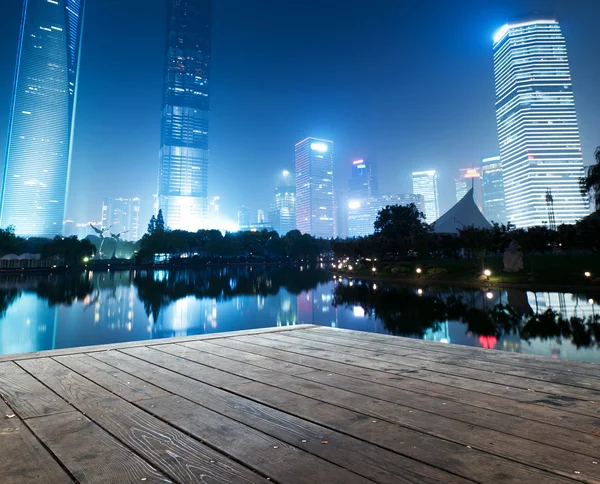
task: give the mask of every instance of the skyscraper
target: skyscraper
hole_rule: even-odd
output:
[[[435,170],[427,170],[429,171],[412,172],[413,193],[417,195],[422,195],[424,199],[424,206],[423,211],[426,217],[426,222],[430,224],[439,218],[440,213],[439,208],[439,202],[437,180],[437,174]]]
[[[372,160],[366,160],[361,159],[352,161],[352,166],[351,177],[348,184],[350,198],[361,198],[374,196],[378,194],[378,185],[377,164]]]
[[[500,155],[491,157],[483,158],[481,162],[483,197],[484,208],[483,212],[487,220],[497,223],[506,223],[506,214],[504,190],[504,185]]]
[[[584,171],[566,44],[559,25],[555,20],[534,19],[504,26],[496,32],[493,43],[496,99],[496,113],[508,220],[518,227],[526,227],[549,224],[546,194],[550,188],[554,201],[554,210],[557,224],[575,222],[589,213],[589,205],[580,192],[578,182]]]
[[[237,216],[239,229],[247,229],[249,228],[251,223],[250,218],[250,209],[247,207],[243,206],[238,209]]]
[[[332,238],[335,234],[334,215],[335,217],[333,186],[333,142],[316,138],[309,137],[295,145],[296,195],[296,227],[300,232],[323,238]]]
[[[272,224],[274,229],[282,236],[286,235],[290,231],[296,229],[295,187],[293,185],[292,177],[289,171],[284,170],[277,182],[274,196],[274,200],[270,210],[269,220]]]
[[[139,240],[139,222],[140,202],[139,198],[128,199],[120,198],[104,198],[102,206],[102,212],[101,225],[102,229],[110,229],[110,233],[124,233],[121,240],[126,240],[135,241]]]
[[[193,231],[206,227],[208,220],[208,179],[209,157],[208,130],[211,35],[211,0],[169,0],[163,106],[158,195],[167,228]]]
[[[14,83],[0,207],[0,226],[13,225],[17,234],[25,236],[54,236],[62,233],[66,203],[72,147],[72,139],[75,116],[84,4],[84,0],[25,0],[18,49],[16,72]]]

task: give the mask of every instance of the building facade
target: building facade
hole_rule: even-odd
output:
[[[323,238],[331,238],[335,236],[335,217],[333,181],[333,142],[316,138],[307,138],[295,145],[296,210],[296,227],[300,232]]]
[[[423,213],[425,214],[427,223],[433,223],[440,215],[437,179],[437,174],[435,170],[413,172],[412,175],[413,193],[417,195],[422,195],[424,200],[424,206]]]
[[[296,229],[296,205],[295,188],[293,184],[292,176],[289,171],[284,170],[278,180],[276,185],[273,202],[270,207],[269,220],[274,228],[280,236],[285,236],[288,232]]]
[[[126,199],[122,198],[104,198],[102,205],[102,212],[101,225],[102,229],[109,229],[109,232],[115,234],[122,233],[121,240],[137,241],[140,237],[139,224],[140,202],[139,198]]]
[[[497,223],[503,224],[507,223],[506,214],[504,187],[504,183],[500,156],[499,155],[488,157],[482,159],[481,164],[483,199],[483,212],[487,220]]]
[[[240,230],[247,229],[250,227],[251,222],[250,209],[247,207],[243,206],[238,209],[237,218],[238,226]]]
[[[211,0],[169,0],[165,71],[158,189],[159,207],[163,211],[166,227],[194,231],[207,227],[209,214],[208,181],[209,157],[209,104],[211,37]]]
[[[84,0],[26,0],[24,4],[18,49],[18,53],[11,108],[0,205],[0,226],[14,225],[17,235],[51,237],[61,234],[65,213],[72,148],[72,141],[75,116],[84,4]]]
[[[546,194],[549,189],[553,195],[556,224],[572,224],[589,213],[589,204],[579,190],[579,179],[584,173],[582,154],[566,45],[558,21],[536,19],[504,26],[495,34],[493,47],[496,100],[496,115],[503,174],[507,219],[518,228],[549,224],[549,212],[546,200]]]
[[[348,184],[349,196],[352,198],[362,198],[374,196],[378,195],[378,181],[377,166],[374,160],[368,160],[360,159],[352,161],[352,166],[351,177]]]
[[[362,237],[370,235],[374,233],[374,224],[377,218],[379,211],[388,206],[407,206],[413,203],[421,213],[423,211],[424,199],[422,195],[408,194],[381,194],[381,195],[359,199],[360,198],[351,199],[348,203],[348,237]]]

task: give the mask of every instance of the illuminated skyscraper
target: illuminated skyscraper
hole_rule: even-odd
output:
[[[589,205],[579,190],[579,178],[584,174],[580,140],[565,41],[558,22],[554,20],[531,20],[504,26],[495,33],[493,46],[496,96],[496,113],[508,220],[518,227],[526,227],[549,224],[546,194],[550,188],[554,201],[554,210],[557,224],[575,222],[589,213]]]
[[[8,141],[5,160],[0,211],[0,226],[14,225],[17,234],[25,236],[54,236],[62,233],[70,168],[73,130],[75,117],[84,0],[25,0],[22,19],[9,125]]]
[[[167,40],[163,104],[158,195],[165,222],[168,228],[195,231],[206,226],[208,222],[208,179],[209,157],[208,130],[211,35],[211,0],[169,0]]]
[[[360,159],[352,161],[352,170],[348,185],[350,198],[361,198],[374,196],[378,194],[378,185],[377,164],[372,160],[366,160]]]
[[[484,208],[483,212],[487,220],[498,223],[506,223],[506,211],[505,204],[504,185],[501,162],[500,156],[493,156],[482,159],[481,168],[483,184],[483,200]]]
[[[482,184],[481,181],[481,171],[477,168],[463,168],[459,170],[459,178],[455,179],[456,199],[457,202],[463,198],[472,187],[473,189],[473,197],[475,202],[480,209],[483,210]]]
[[[122,240],[138,241],[140,237],[139,234],[139,222],[140,202],[140,198],[126,199],[120,198],[116,199],[112,198],[103,199],[101,225],[103,229],[110,229],[110,233],[123,233]]]
[[[250,209],[247,207],[243,206],[239,208],[237,213],[238,225],[240,229],[247,229],[249,228],[251,223],[250,216]]]
[[[296,227],[300,232],[323,238],[332,238],[335,234],[334,218],[335,214],[333,188],[333,142],[316,138],[307,138],[295,145],[296,193]]]
[[[286,170],[284,170],[276,186],[274,200],[270,210],[269,220],[280,236],[284,236],[290,231],[296,229],[295,187],[293,185],[292,175]]]
[[[432,223],[439,218],[440,213],[437,180],[437,174],[435,170],[430,170],[428,171],[412,172],[413,193],[417,195],[422,195],[424,199],[424,207],[423,211],[426,217],[426,223]]]

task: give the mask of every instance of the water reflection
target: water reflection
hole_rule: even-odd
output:
[[[285,267],[239,267],[235,268],[216,268],[199,271],[133,271],[38,276],[0,276],[0,354],[18,353],[70,347],[306,323],[407,336],[448,343],[454,343],[574,359],[600,362],[600,321],[593,295],[579,295],[517,291],[493,291],[399,287],[355,281],[333,281],[327,273],[305,267],[302,271]]]

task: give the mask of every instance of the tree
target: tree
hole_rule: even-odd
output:
[[[156,228],[156,225],[157,221],[155,216],[153,214],[148,225],[147,234],[151,235],[155,232]]]
[[[164,232],[165,230],[165,223],[164,221],[162,209],[159,209],[157,217],[156,216],[155,230]]]
[[[374,224],[375,232],[375,237],[380,236],[381,241],[388,251],[393,251],[403,253],[410,249],[414,249],[417,244],[430,234],[430,230],[428,226],[424,221],[425,215],[420,212],[414,204],[406,206],[387,206],[379,211],[377,218]]]
[[[580,186],[583,195],[589,194],[593,195],[593,199],[596,210],[600,210],[600,147],[598,147],[595,152],[595,157],[596,163],[588,167],[587,166],[586,175],[580,179]]]

